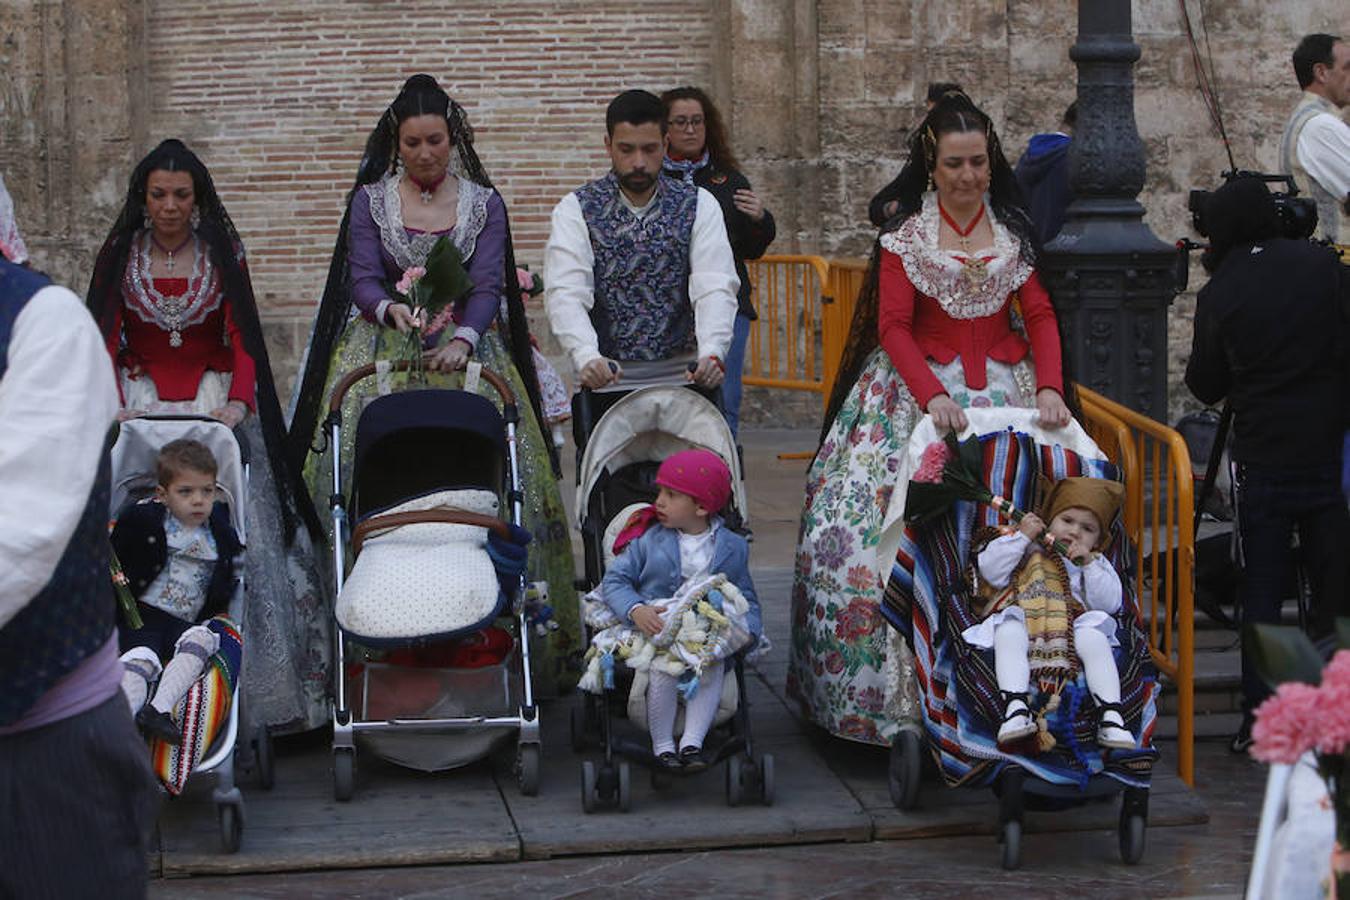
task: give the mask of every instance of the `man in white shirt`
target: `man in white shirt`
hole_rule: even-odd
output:
[[[552,329],[574,364],[580,384],[598,392],[625,391],[652,384],[692,384],[705,389],[715,389],[723,380],[723,358],[731,342],[739,284],[720,206],[710,192],[661,175],[665,144],[665,111],[658,97],[645,91],[627,91],[615,98],[607,107],[605,147],[612,161],[612,172],[564,197],[554,208],[545,259],[546,307]]]
[[[1339,244],[1350,244],[1350,223],[1345,205],[1350,201],[1350,127],[1340,118],[1340,110],[1350,103],[1350,45],[1333,35],[1311,34],[1301,40],[1292,56],[1296,77],[1304,93],[1286,125],[1280,144],[1280,164],[1284,173],[1293,175],[1299,188],[1317,202],[1320,236]]]
[[[146,889],[146,852],[159,794],[144,740],[137,732],[122,693],[107,535],[110,482],[106,441],[119,404],[112,368],[99,330],[77,296],[4,258],[0,262],[0,558],[0,862],[0,897],[142,897]]]

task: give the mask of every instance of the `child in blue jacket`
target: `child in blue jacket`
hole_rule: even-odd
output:
[[[660,489],[653,507],[638,514],[620,535],[615,548],[618,555],[602,580],[602,596],[613,612],[651,637],[662,631],[662,613],[651,603],[673,596],[684,582],[720,573],[737,586],[748,602],[747,630],[757,640],[762,632],[761,612],[748,567],[748,544],[745,538],[725,527],[719,515],[731,497],[731,474],[725,462],[713,452],[698,449],[676,452],[662,463],[655,480]],[[648,724],[655,756],[668,768],[702,769],[708,766],[702,755],[702,745],[717,713],[726,665],[706,670],[696,691],[686,704],[685,726],[677,754],[673,729],[679,697],[677,677],[651,668],[647,692]]]

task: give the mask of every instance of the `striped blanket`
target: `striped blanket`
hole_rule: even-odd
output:
[[[1133,787],[1147,787],[1157,753],[1151,745],[1159,686],[1129,578],[1122,578],[1126,591],[1117,633],[1121,646],[1115,650],[1122,683],[1122,711],[1128,727],[1141,738],[1139,750],[1102,753],[1095,744],[1097,713],[1081,675],[1066,685],[1048,725],[1056,740],[1053,749],[1030,757],[1000,751],[994,738],[1003,714],[991,652],[972,648],[961,639],[962,631],[979,621],[966,574],[971,541],[978,529],[1000,525],[997,512],[986,505],[961,501],[951,514],[925,525],[905,527],[885,591],[882,613],[914,648],[924,727],[946,782],[952,785],[987,785],[1008,765],[1016,764],[1034,776],[1053,783],[1083,786],[1093,775],[1104,774]],[[1078,475],[1118,480],[1117,469],[1108,461],[1088,459],[1058,446],[1038,445],[1028,434],[1002,430],[982,437],[985,477],[991,491],[1023,509],[1034,509],[1039,476],[1054,480]],[[1105,552],[1120,571],[1124,560],[1133,560],[1118,522]]]
[[[238,628],[229,618],[218,616],[204,623],[220,637],[220,649],[208,659],[206,669],[171,713],[182,729],[182,741],[177,747],[153,738],[150,743],[152,767],[167,791],[175,796],[181,793],[192,771],[213,747],[217,739],[227,728],[242,656],[242,639]]]

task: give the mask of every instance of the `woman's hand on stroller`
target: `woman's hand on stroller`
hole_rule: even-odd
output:
[[[239,425],[247,417],[248,408],[243,402],[236,400],[231,400],[224,406],[211,411],[209,415],[232,429]]]
[[[1068,425],[1071,418],[1071,414],[1060,393],[1052,388],[1042,388],[1037,393],[1036,400],[1040,425],[1049,428],[1060,428]]]
[[[645,604],[637,604],[630,609],[629,616],[635,626],[648,636],[654,636],[660,633],[662,629],[662,622],[659,612],[654,608]]]
[[[946,431],[960,432],[966,428],[968,424],[967,418],[961,407],[946,394],[939,394],[930,399],[927,408],[927,412],[932,418],[935,427],[940,434]]]
[[[445,345],[428,354],[425,361],[432,371],[451,372],[463,370],[466,366],[473,349],[468,342],[461,338],[454,338]]]

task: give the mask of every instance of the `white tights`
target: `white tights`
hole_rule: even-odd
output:
[[[1077,654],[1082,663],[1089,691],[1104,703],[1117,703],[1120,699],[1120,686],[1119,675],[1108,638],[1099,630],[1090,626],[1074,628],[1074,641]],[[1029,641],[1025,623],[1009,616],[995,628],[994,643],[996,677],[1000,691],[1012,693],[1026,693],[1029,687],[1030,671],[1028,658]]]
[[[654,755],[675,751],[674,726],[679,700],[678,681],[677,677],[653,669],[649,670],[649,681],[647,691],[648,723]],[[725,664],[715,663],[707,668],[700,678],[699,686],[693,697],[686,703],[684,728],[680,745],[681,749],[688,747],[701,748],[704,740],[713,723],[720,701],[725,670]]]
[[[196,625],[186,630],[178,639],[172,659],[161,670],[159,661],[152,650],[142,647],[133,648],[122,655],[121,660],[123,664],[122,690],[134,715],[145,704],[150,685],[158,675],[158,681],[150,705],[159,712],[170,713],[204,671],[209,657],[219,649],[219,636],[206,626]]]

